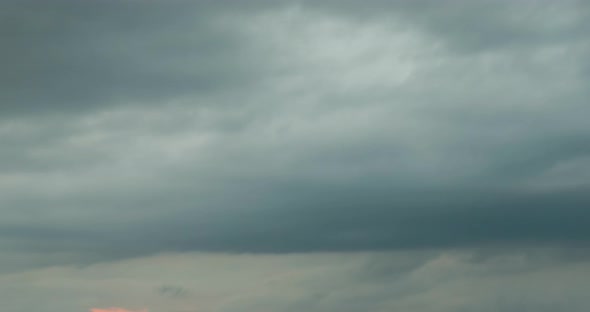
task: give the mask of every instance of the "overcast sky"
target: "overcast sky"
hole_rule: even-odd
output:
[[[172,312],[485,311],[589,311],[590,301],[583,296],[590,285],[582,272],[590,272],[590,104],[590,4],[582,0],[444,0],[279,0],[271,1],[7,0],[0,2],[0,28],[2,32],[0,82],[0,303],[11,311],[83,312],[126,311]]]

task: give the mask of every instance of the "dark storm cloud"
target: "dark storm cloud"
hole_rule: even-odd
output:
[[[256,60],[249,52],[247,46],[215,20],[221,12],[232,13],[250,10],[249,6],[239,4],[221,5],[213,1],[174,1],[165,3],[154,1],[108,1],[5,1],[0,4],[3,48],[0,56],[3,66],[1,77],[2,117],[25,114],[69,113],[124,103],[166,103],[171,98],[187,94],[215,92],[221,90],[228,92],[239,85],[244,88],[256,68]],[[260,5],[253,1],[251,7]]]
[[[43,253],[56,263],[83,263],[169,251],[285,252],[385,250],[421,248],[559,244],[577,246],[589,242],[588,216],[590,167],[590,129],[587,124],[588,68],[587,5],[572,0],[550,5],[542,2],[442,1],[250,2],[246,5],[220,1],[170,2],[112,1],[88,2],[71,1],[43,2],[2,2],[4,36],[0,138],[3,144],[0,159],[0,247],[14,253]]]
[[[172,250],[185,251],[189,250],[283,252],[378,250],[444,247],[467,247],[504,244],[517,245],[539,244],[582,245],[590,239],[586,226],[587,213],[584,208],[590,201],[582,192],[563,193],[548,195],[525,195],[488,192],[450,191],[443,193],[424,190],[401,193],[397,190],[351,190],[346,187],[317,187],[307,192],[299,185],[299,191],[268,188],[276,199],[270,203],[253,202],[235,196],[239,207],[234,216],[208,214],[206,221],[200,221],[204,216],[187,212],[169,223],[161,219],[155,224],[147,223],[149,228],[163,227],[159,229],[136,232],[141,234],[127,236],[137,242],[136,248],[145,244],[144,248],[158,250],[163,245]]]

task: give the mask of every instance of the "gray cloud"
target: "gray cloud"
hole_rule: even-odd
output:
[[[517,2],[485,0],[481,1],[457,0],[442,2],[433,0],[405,1],[394,1],[372,0],[367,2],[349,1],[308,1],[310,5],[315,5],[329,12],[335,12],[363,19],[378,18],[386,19],[394,16],[448,41],[450,47],[454,52],[465,53],[473,53],[506,49],[516,49],[533,46],[543,46],[549,44],[568,44],[575,40],[586,40],[586,34],[589,26],[586,20],[588,16],[588,4],[582,1],[566,1],[558,4],[547,1],[523,1]]]
[[[239,86],[245,88],[252,74],[258,75],[256,60],[244,42],[229,31],[221,20],[216,20],[223,12],[229,14],[249,7],[240,5],[226,9],[212,1],[175,1],[169,4],[155,2],[107,1],[84,3],[73,1],[57,1],[49,3],[38,1],[4,1],[2,5],[2,23],[6,33],[2,40],[5,48],[0,56],[3,61],[2,90],[3,116],[31,114],[71,113],[103,108],[119,104],[144,104],[155,103],[162,105],[179,95],[228,91]],[[252,7],[258,6],[252,1]]]
[[[489,250],[474,249],[457,251],[424,250],[419,252],[325,253],[289,255],[236,255],[201,253],[167,254],[137,259],[91,265],[83,268],[56,267],[0,276],[0,297],[5,307],[20,311],[38,309],[71,312],[114,306],[135,310],[146,308],[150,311],[180,312],[185,311],[302,311],[381,311],[402,310],[419,312],[438,311],[469,311],[474,310],[511,312],[532,309],[543,311],[558,309],[570,311],[586,311],[589,306],[586,294],[588,280],[583,277],[588,268],[587,257],[573,261],[563,254],[564,249],[502,249],[486,255]],[[183,297],[154,296],[154,287],[172,282],[179,284],[190,293]]]
[[[172,298],[183,298],[188,296],[188,290],[181,286],[161,285],[163,286],[158,287],[157,289],[157,293],[165,297]]]
[[[272,3],[261,0],[246,6],[219,2],[90,2],[3,2],[2,22],[6,27],[2,96],[0,187],[0,245],[7,253],[26,258],[25,265],[83,264],[168,251],[279,252],[356,251],[497,246],[577,246],[587,244],[590,234],[586,225],[590,170],[587,95],[589,42],[586,34],[588,7],[572,0],[550,5],[540,2],[362,2],[305,1]],[[322,294],[310,294],[307,305],[322,299]]]

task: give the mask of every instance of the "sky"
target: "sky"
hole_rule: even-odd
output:
[[[273,0],[218,1],[97,0],[5,0],[0,3],[0,65],[0,300],[3,309],[18,312],[287,312],[580,311],[589,311],[590,233],[590,105],[590,4],[582,0],[412,0]]]

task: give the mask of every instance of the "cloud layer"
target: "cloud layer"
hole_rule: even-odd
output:
[[[570,0],[550,5],[544,2],[436,1],[397,2],[257,1],[244,5],[208,1],[160,3],[152,2],[6,2],[2,3],[2,22],[8,32],[0,57],[6,65],[2,71],[0,137],[3,143],[0,167],[0,246],[4,253],[23,261],[1,260],[3,270],[50,264],[84,264],[169,251],[282,252],[370,251],[497,246],[582,246],[589,241],[588,217],[590,162],[588,114],[588,5]]]
[[[62,312],[202,312],[281,311],[338,312],[589,311],[588,271],[590,160],[589,88],[590,6],[583,1],[434,1],[331,0],[175,1],[31,1],[1,1],[0,27],[3,31],[0,63],[0,301],[4,310]]]
[[[375,311],[446,312],[479,310],[508,312],[525,311],[587,311],[590,306],[586,291],[590,285],[585,273],[589,269],[587,254],[555,249],[500,250],[475,250],[456,251],[422,251],[408,252],[270,255],[171,254],[77,268],[68,267],[50,268],[0,277],[0,298],[5,308],[17,311],[29,311],[34,310],[70,312],[88,311],[93,306],[120,305],[128,309],[95,309],[91,312],[112,312],[135,311],[147,306],[149,311],[174,312],[205,311],[219,312],[242,311]],[[170,297],[160,291],[163,285],[184,289],[186,296]]]

